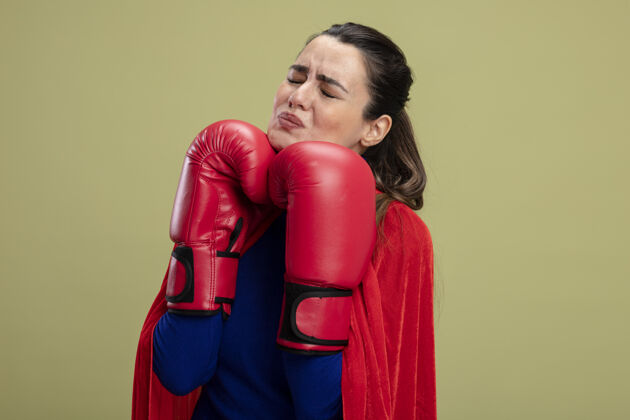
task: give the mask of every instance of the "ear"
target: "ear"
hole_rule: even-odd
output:
[[[384,114],[374,120],[366,122],[367,126],[365,130],[365,133],[360,140],[361,146],[366,147],[370,147],[375,145],[381,142],[387,134],[391,128],[392,124],[392,120],[390,116],[386,114]]]

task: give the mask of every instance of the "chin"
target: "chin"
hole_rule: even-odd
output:
[[[291,144],[296,142],[296,139],[292,138],[289,133],[281,129],[275,129],[273,128],[268,130],[267,136],[270,144],[275,151],[279,152],[286,147]]]

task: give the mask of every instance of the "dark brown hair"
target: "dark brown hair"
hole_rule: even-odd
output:
[[[370,166],[375,177],[377,189],[384,193],[376,196],[376,219],[378,227],[389,205],[394,200],[400,201],[416,211],[423,207],[423,193],[426,183],[426,173],[417,148],[412,125],[405,108],[413,78],[412,73],[401,50],[390,38],[370,27],[350,22],[344,24],[335,24],[328,29],[309,38],[307,44],[317,37],[323,35],[332,36],[341,42],[355,46],[363,55],[368,77],[368,88],[371,100],[363,111],[363,117],[367,120],[373,120],[387,113],[392,119],[392,127],[383,140],[376,145],[368,148],[362,155]]]

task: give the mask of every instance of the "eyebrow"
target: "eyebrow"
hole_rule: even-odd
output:
[[[343,90],[344,92],[348,93],[345,87],[340,83],[334,79],[322,74],[317,74],[316,79],[323,81],[326,83],[337,86]],[[299,72],[308,74],[309,70],[309,67],[302,65],[294,64],[289,67],[289,69],[293,69]]]

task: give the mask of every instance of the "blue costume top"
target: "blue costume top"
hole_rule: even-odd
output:
[[[202,392],[194,412],[192,419],[342,419],[341,383],[342,353],[325,356],[295,354],[278,349],[275,343],[282,306],[285,264],[285,238],[286,210],[272,224],[261,237],[241,258],[239,263],[235,297],[230,316],[225,322],[219,314],[208,317],[186,316],[167,313],[160,318],[153,334],[153,369],[165,388],[177,395],[185,395],[203,384]]]

